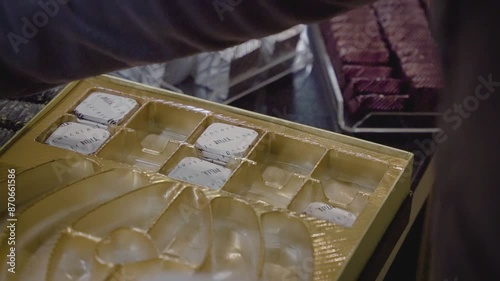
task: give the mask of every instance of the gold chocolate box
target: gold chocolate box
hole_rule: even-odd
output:
[[[154,280],[163,274],[203,272],[210,276],[226,276],[228,280],[355,280],[361,271],[409,191],[413,157],[410,153],[330,132],[106,76],[73,82],[0,151],[1,179],[7,179],[8,168],[15,184],[3,180],[0,210],[2,229],[0,252],[0,280]],[[15,246],[8,242],[12,232],[6,225],[15,224]],[[16,193],[5,196],[12,189]]]

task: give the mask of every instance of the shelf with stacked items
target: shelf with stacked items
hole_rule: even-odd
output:
[[[197,64],[193,75],[195,86],[183,91],[191,95],[226,104],[230,103],[280,78],[304,68],[312,63],[312,58],[305,26],[299,25],[283,32],[258,40],[252,40],[240,45],[219,52],[202,54],[197,57]]]
[[[228,104],[245,96],[287,75],[303,69],[307,66],[312,64],[312,54],[309,47],[309,42],[304,25],[299,25],[282,32],[260,39],[255,39],[227,49],[215,52],[209,52],[185,58],[178,59],[165,64],[156,64],[117,71],[112,74],[116,76],[155,87],[158,87],[221,103]]]
[[[443,84],[436,45],[430,32],[425,12],[419,0],[381,0],[371,5],[365,6],[335,17],[311,28],[310,35],[314,52],[317,57],[330,94],[336,106],[339,124],[343,130],[353,133],[382,133],[386,132],[421,133],[437,132],[437,118],[442,115],[436,110]]]

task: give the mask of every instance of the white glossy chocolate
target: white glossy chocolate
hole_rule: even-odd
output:
[[[86,125],[73,122],[65,122],[58,127],[46,141],[47,144],[57,147],[70,150],[87,155],[95,153],[104,143],[110,136],[110,133],[106,130]]]
[[[74,109],[74,113],[78,118],[102,124],[109,125],[107,124],[115,125],[120,124],[124,119],[134,108],[138,107],[138,103],[133,99],[115,95],[104,93],[96,92],[91,94],[86,98]]]
[[[222,162],[228,162],[228,159],[232,157],[244,157],[258,137],[258,132],[254,130],[221,123],[213,123],[207,128],[197,140],[195,145],[201,152],[203,156]]]
[[[224,185],[231,175],[232,171],[226,168],[194,157],[186,157],[168,174],[169,177],[194,184],[207,187],[214,189],[220,189]]]

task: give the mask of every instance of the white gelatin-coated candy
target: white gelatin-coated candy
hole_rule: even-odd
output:
[[[220,190],[229,178],[232,172],[231,170],[215,164],[193,157],[187,157],[180,161],[178,165],[168,174],[169,177],[194,184]]]
[[[91,94],[76,107],[74,111],[78,118],[95,122],[102,124],[110,124],[115,125],[121,123],[126,116],[135,108],[138,107],[138,103],[133,99],[120,96],[97,92]]]
[[[67,122],[60,125],[45,142],[49,145],[78,152],[86,155],[91,154],[97,151],[110,136],[110,133],[106,130],[82,124],[71,122]]]

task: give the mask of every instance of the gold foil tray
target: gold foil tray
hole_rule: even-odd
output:
[[[1,168],[16,168],[16,209],[12,215],[4,195],[0,209],[4,225],[8,217],[16,219],[16,275],[8,272],[9,232],[4,230],[0,246],[0,280],[88,280],[109,281],[174,279],[191,275],[228,280],[315,280],[355,280],[409,191],[413,156],[409,153],[341,135],[214,103],[109,77],[104,76],[72,83],[0,151]],[[90,144],[94,152],[85,156],[75,152],[45,144],[58,128],[69,122],[82,124],[110,137],[103,141],[81,129],[77,145],[79,152]],[[91,105],[76,117],[74,110],[86,97],[95,92],[105,93],[100,106],[111,112],[102,112]],[[132,110],[113,113],[113,96],[127,97],[137,102]],[[2,181],[2,193],[7,194],[8,181]],[[73,142],[72,135],[63,135],[60,140]],[[87,122],[94,112],[99,123]],[[104,116],[114,116],[107,125]]]

